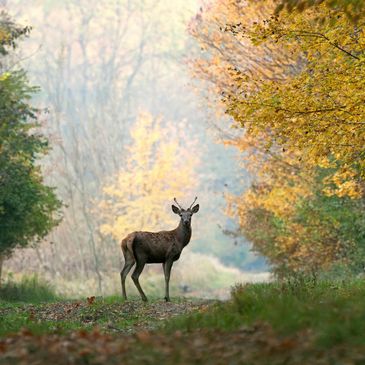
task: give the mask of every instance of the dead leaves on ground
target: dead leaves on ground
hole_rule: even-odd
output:
[[[353,364],[356,359],[360,359],[364,349],[356,349],[351,352],[345,349],[336,349],[329,351],[320,350],[313,347],[310,333],[302,333],[289,337],[278,336],[269,325],[259,324],[249,329],[245,327],[235,331],[227,332],[205,329],[188,332],[177,331],[173,333],[153,332],[144,330],[131,335],[117,335],[105,334],[96,328],[92,331],[77,331],[64,335],[56,334],[37,336],[28,331],[23,331],[6,339],[0,340],[0,364],[24,364],[31,365],[50,364],[57,365],[66,364],[75,365],[88,364],[92,365],[105,364],[168,364],[210,364],[215,365],[238,364],[268,364],[272,365],[287,364],[295,365],[314,364],[331,364],[335,358],[338,363],[343,363],[344,355],[349,356],[346,363]]]
[[[16,314],[21,316],[25,315],[29,322],[41,323],[46,322],[53,322],[56,328],[58,324],[65,323],[72,323],[74,328],[80,328],[97,326],[105,332],[120,332],[131,333],[142,330],[150,330],[155,328],[165,320],[174,316],[189,313],[196,310],[204,310],[212,301],[185,300],[180,302],[167,302],[162,301],[145,304],[140,301],[133,301],[108,303],[101,297],[90,296],[81,301],[62,301],[55,303],[36,305],[31,304],[17,307],[5,308],[0,308],[0,317],[12,314]]]
[[[190,331],[177,330],[173,332],[158,331],[153,323],[165,320],[175,315],[197,310],[206,310],[207,303],[186,302],[176,303],[157,302],[146,304],[139,302],[129,302],[108,304],[102,303],[100,297],[90,301],[58,303],[43,305],[39,307],[29,306],[22,308],[33,321],[45,320],[60,321],[70,318],[85,320],[85,311],[96,318],[103,313],[109,315],[106,327],[99,326],[97,321],[92,322],[93,328],[90,332],[84,329],[71,331],[65,334],[54,332],[38,336],[26,329],[0,340],[0,364],[16,364],[39,365],[46,364],[59,365],[63,364],[76,365],[123,364],[128,365],[171,364],[204,364],[221,365],[232,364],[269,365],[289,364],[293,365],[346,363],[353,364],[365,361],[365,345],[351,348],[320,349],[314,342],[315,338],[311,332],[306,331],[290,336],[279,336],[268,324],[260,323],[253,326],[243,326],[237,330],[226,332],[214,329],[201,329]],[[130,328],[118,328],[112,320],[123,317],[128,318],[138,318]]]
[[[87,297],[87,301],[89,305],[92,305],[95,301],[96,297],[94,296],[90,296],[92,297]]]

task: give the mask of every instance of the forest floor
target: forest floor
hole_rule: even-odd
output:
[[[35,333],[39,334],[53,332],[64,333],[70,330],[80,330],[89,331],[96,328],[103,333],[131,334],[142,331],[149,331],[157,329],[172,317],[202,310],[215,301],[208,300],[176,298],[173,302],[166,302],[162,300],[153,300],[147,303],[135,298],[129,301],[124,301],[118,296],[102,298],[93,296],[82,300],[58,301],[53,303],[27,304],[0,303],[0,336],[16,332],[25,327]]]
[[[260,364],[276,365],[283,364],[365,364],[365,284],[361,279],[352,281],[311,283],[313,282],[253,284],[238,286],[233,290],[231,300],[224,302],[176,298],[169,304],[157,299],[145,304],[136,298],[124,303],[119,297],[98,298],[92,297],[81,300],[59,300],[48,303],[15,303],[0,300],[0,364],[53,364],[108,364]]]

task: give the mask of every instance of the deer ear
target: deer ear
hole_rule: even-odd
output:
[[[180,212],[179,208],[178,208],[174,205],[171,206],[173,212],[176,214],[179,214]]]
[[[196,205],[191,209],[192,213],[197,213],[199,210],[199,204]]]

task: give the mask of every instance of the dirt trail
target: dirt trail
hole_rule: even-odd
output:
[[[30,322],[37,323],[52,322],[54,329],[58,327],[60,323],[73,323],[79,328],[88,328],[96,326],[104,332],[132,333],[144,330],[151,330],[157,328],[165,321],[176,316],[190,313],[194,311],[205,310],[205,308],[216,301],[210,300],[186,299],[182,299],[178,301],[166,302],[162,300],[145,303],[140,300],[124,301],[120,301],[109,303],[102,298],[91,297],[84,300],[70,301],[62,301],[55,303],[36,305],[24,305],[17,308],[12,307],[4,308],[0,308],[0,317],[15,312],[19,315],[27,315]]]
[[[306,364],[317,365],[340,363],[354,363],[358,355],[364,353],[361,345],[348,350],[338,347],[328,350],[319,349],[313,345],[313,336],[306,331],[289,336],[279,336],[268,324],[258,323],[252,326],[246,326],[230,331],[205,328],[193,330],[160,330],[160,325],[177,315],[206,310],[213,301],[199,300],[185,300],[169,303],[158,301],[146,304],[138,301],[107,303],[102,299],[92,297],[84,301],[62,302],[37,306],[33,305],[25,305],[15,309],[19,315],[27,314],[30,323],[53,323],[55,330],[50,327],[39,335],[27,329],[23,329],[14,334],[0,337],[0,365],[16,364],[23,365],[120,365],[153,365],[157,364],[166,365],[206,364],[215,365],[237,364],[268,365],[302,365]],[[57,330],[57,324],[66,321],[78,324],[77,329],[62,331]],[[14,314],[14,307],[0,308],[0,317],[9,314]]]

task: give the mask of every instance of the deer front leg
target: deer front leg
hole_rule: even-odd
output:
[[[169,292],[169,283],[171,270],[173,263],[173,261],[165,261],[167,262],[163,263],[163,267],[165,279],[165,298],[166,302],[168,302],[170,301]]]
[[[132,275],[132,279],[140,294],[143,301],[147,302],[148,300],[141,287],[139,283],[139,277],[145,265],[145,262],[137,261],[136,267]]]

